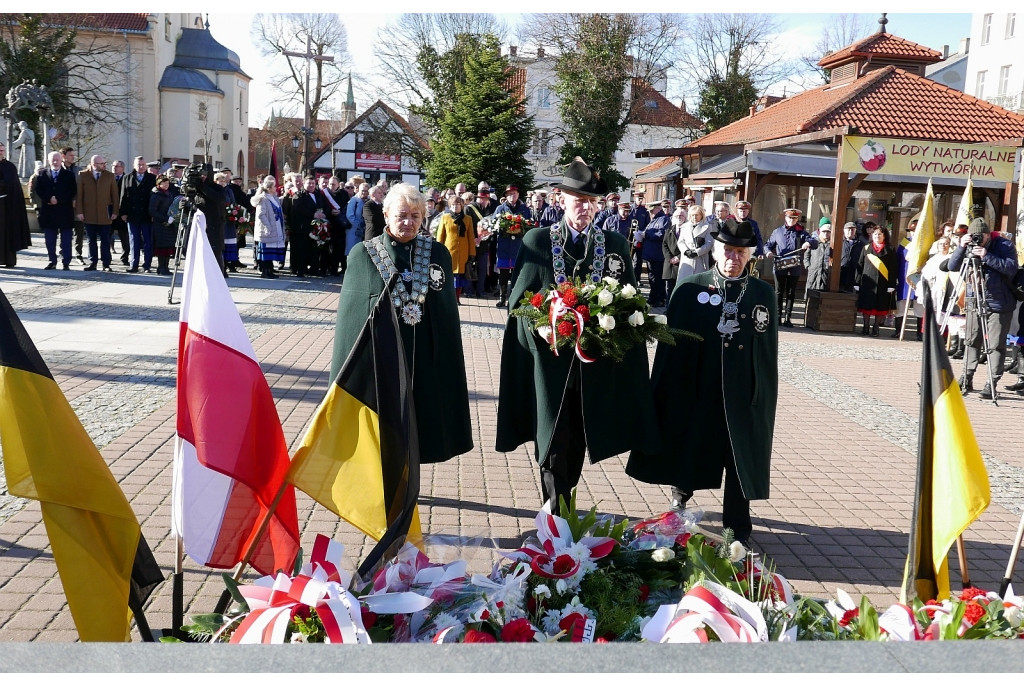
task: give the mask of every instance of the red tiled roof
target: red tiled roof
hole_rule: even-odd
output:
[[[711,145],[737,145],[847,126],[855,128],[858,134],[962,142],[984,142],[1013,138],[1024,138],[1024,117],[928,79],[888,65],[854,81],[838,85],[826,85],[800,93],[690,143],[685,147],[694,148]]]
[[[922,62],[937,62],[943,59],[941,53],[933,49],[918,44],[890,33],[875,33],[833,53],[825,56],[819,61],[817,65],[828,68],[842,61],[847,61],[851,58],[878,58],[895,59]]]
[[[520,67],[509,68],[509,75],[504,84],[505,89],[518,101],[524,101],[527,78],[527,69]]]
[[[634,176],[638,176],[644,174],[669,166],[676,165],[680,161],[680,157],[676,156],[662,158],[650,164],[640,168],[634,172]]]
[[[148,30],[148,13],[57,13],[47,15],[46,22],[51,25],[60,26],[72,26],[78,28],[115,31],[132,31],[143,32]]]
[[[675,105],[642,78],[633,77],[631,87],[631,99],[633,103],[630,114],[629,123],[651,126],[659,126],[698,129],[704,126],[702,122],[681,108]],[[655,106],[648,106],[648,102],[653,103]]]

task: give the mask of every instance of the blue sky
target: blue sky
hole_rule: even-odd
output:
[[[251,98],[250,125],[261,126],[272,105],[272,94],[264,84],[270,73],[268,63],[251,44],[248,36],[253,14],[210,14],[212,34],[222,43],[239,54],[243,68],[253,79]],[[951,53],[957,51],[961,39],[970,35],[971,14],[903,13],[889,13],[887,30],[900,36],[938,50],[949,44]],[[379,30],[399,15],[356,11],[343,14],[342,18],[348,31],[349,49],[354,61],[353,72],[374,79],[378,72],[373,61],[373,49]],[[833,20],[833,15],[822,13],[781,13],[776,15],[783,27],[779,42],[787,56],[795,58],[816,43],[826,23]],[[362,110],[378,96],[376,87],[356,85],[357,109]],[[516,5],[525,11],[532,9],[572,9],[533,2],[521,2]],[[536,15],[522,14],[501,14],[507,22],[543,20]],[[878,12],[862,14],[871,32],[877,29]],[[395,9],[422,9],[424,5],[392,1],[388,6]],[[622,7],[602,7],[599,1],[586,6],[587,11],[615,10]],[[678,97],[679,86],[669,83],[669,95]],[[642,3],[638,9],[656,10],[665,8],[663,4],[659,7]],[[755,2],[746,7],[742,1],[736,11],[754,9]],[[787,93],[800,88],[795,85],[786,85]],[[927,3],[899,3],[905,7]],[[254,9],[280,9],[274,6]],[[460,9],[480,9],[476,6]]]

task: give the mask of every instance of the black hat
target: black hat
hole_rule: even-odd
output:
[[[758,243],[756,237],[752,224],[746,220],[738,222],[732,219],[728,219],[720,223],[718,233],[714,234],[714,239],[725,244],[740,247],[756,247]]]
[[[564,171],[562,181],[552,186],[567,193],[594,198],[601,198],[604,192],[604,185],[594,173],[592,168],[580,160],[576,160],[569,164]]]

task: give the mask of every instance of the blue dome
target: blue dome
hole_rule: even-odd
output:
[[[184,28],[176,46],[175,58],[171,66],[186,68],[231,72],[236,72],[248,78],[247,74],[241,69],[238,55],[215,40],[210,32],[205,29]]]

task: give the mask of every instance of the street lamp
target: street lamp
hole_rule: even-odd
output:
[[[297,162],[296,166],[298,166],[298,150],[300,142],[298,135],[293,135],[291,141],[293,149],[295,152]]]
[[[323,142],[321,138],[317,137],[314,142],[314,146],[317,151],[321,149]]]

